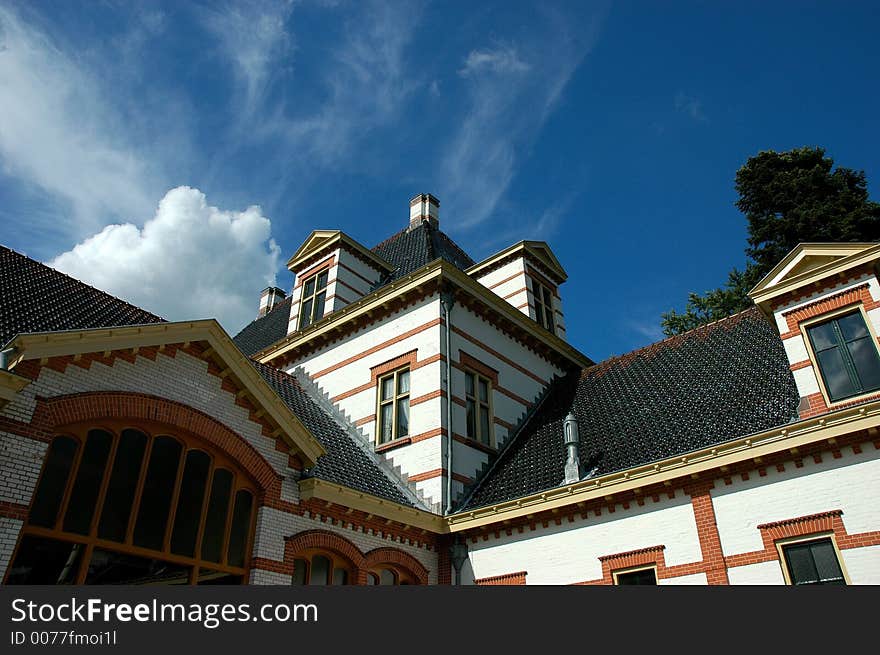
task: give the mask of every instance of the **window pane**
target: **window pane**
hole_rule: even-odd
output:
[[[154,440],[133,538],[135,545],[161,550],[163,546],[167,520],[171,504],[182,448],[180,443],[169,437],[160,436]]]
[[[392,436],[393,422],[393,405],[389,403],[380,407],[380,442],[384,443],[391,440]]]
[[[302,297],[307,298],[313,295],[315,290],[315,278],[313,277],[305,281]]]
[[[381,399],[384,400],[390,399],[393,395],[394,389],[394,383],[393,376],[390,376],[381,380]]]
[[[373,573],[367,573],[366,580],[366,585],[370,586],[379,585],[379,580],[377,575]]]
[[[300,558],[294,559],[294,567],[291,584],[300,586],[306,584],[308,569],[308,562]]]
[[[385,569],[380,570],[380,580],[379,584],[388,586],[395,585],[395,575],[391,570]]]
[[[84,545],[25,535],[22,540],[15,560],[9,570],[7,584],[51,585],[60,584],[74,584],[79,562],[85,549]]]
[[[397,401],[397,420],[398,424],[396,437],[398,438],[403,437],[408,435],[409,415],[409,398],[403,398]]]
[[[536,320],[541,326],[545,326],[545,319],[544,308],[543,304],[538,301],[536,296],[535,306]]]
[[[335,568],[333,572],[333,586],[339,586],[348,584],[348,572],[344,569],[339,568]]]
[[[194,556],[197,536],[202,517],[202,508],[211,461],[207,453],[197,450],[190,450],[186,455],[184,472],[181,483],[170,546],[171,552],[184,555]]]
[[[201,549],[202,559],[220,563],[222,554],[226,523],[229,507],[233,476],[230,471],[223,469],[215,469],[213,479],[206,517]]]
[[[783,551],[788,564],[790,576],[792,583],[796,585],[805,584],[814,584],[818,582],[818,576],[810,550],[809,545],[802,544],[800,545],[785,547]]]
[[[315,586],[321,586],[329,584],[330,560],[326,557],[321,555],[317,555],[312,558],[311,566],[310,585]]]
[[[543,302],[548,308],[552,308],[552,295],[547,287],[542,287],[543,297]]]
[[[102,430],[90,430],[87,439],[67,509],[63,526],[65,531],[81,534],[88,534],[91,521],[93,517],[113,438],[111,434]]]
[[[301,308],[300,315],[300,329],[304,328],[311,324],[312,320],[312,316],[311,315],[313,299],[309,299],[308,301],[304,302]]]
[[[832,400],[848,396],[854,394],[856,390],[845,367],[839,348],[833,348],[818,353],[817,356],[821,373]]]
[[[404,394],[409,392],[410,388],[410,374],[408,369],[403,371],[399,372],[397,376],[398,380],[398,395]]]
[[[474,380],[474,375],[471,373],[465,373],[466,391],[466,395],[470,396],[474,396],[474,389],[475,385]]]
[[[480,440],[485,443],[489,444],[490,427],[489,414],[488,408],[484,406],[480,406],[480,413],[481,424],[480,433]]]
[[[870,337],[861,339],[848,343],[847,347],[855,365],[858,377],[863,391],[877,389],[880,385],[880,357],[878,357],[877,349]]]
[[[318,274],[317,279],[317,289],[319,290],[324,288],[327,286],[328,276],[329,271],[325,271]]]
[[[861,338],[870,336],[864,320],[860,312],[857,312],[838,318],[837,321],[843,336],[846,341],[850,341]]]
[[[657,581],[656,577],[655,570],[652,568],[618,574],[616,577],[618,585],[656,585]]]
[[[243,567],[247,555],[245,551],[249,537],[253,496],[248,490],[239,490],[235,496],[235,506],[233,512],[229,541],[227,562],[231,566]]]
[[[484,402],[488,402],[488,383],[485,379],[479,378],[479,391],[480,401]]]
[[[554,332],[555,325],[554,321],[553,310],[548,306],[546,309],[546,327],[550,332]]]
[[[812,343],[814,350],[818,351],[833,347],[837,344],[836,335],[833,328],[833,323],[829,322],[824,324],[809,328],[808,333]]]
[[[98,528],[98,537],[120,542],[125,540],[127,530],[147,442],[147,436],[138,431],[127,429],[122,432],[117,450]]]
[[[315,321],[319,320],[324,316],[326,292],[322,292],[317,295],[315,302],[315,307],[313,316],[313,320]]]
[[[466,412],[467,428],[467,437],[474,439],[476,438],[476,408],[475,401],[471,400],[467,400]]]
[[[843,576],[833,544],[829,539],[811,544],[811,549],[819,580],[824,583],[838,581],[843,581]]]
[[[189,584],[190,567],[163,561],[98,549],[94,549],[85,580],[87,584],[132,584],[136,585],[155,584]]]
[[[50,445],[44,468],[32,505],[29,515],[29,524],[47,527],[53,527],[55,523],[70,472],[78,447],[78,442],[72,438],[60,436],[54,439]]]

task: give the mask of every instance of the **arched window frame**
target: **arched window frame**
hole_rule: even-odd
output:
[[[33,525],[27,520],[20,531],[19,540],[10,562],[14,564],[22,542],[29,536],[82,544],[84,551],[78,562],[74,584],[84,584],[93,552],[97,548],[132,556],[160,560],[189,567],[188,583],[194,584],[199,580],[200,570],[238,576],[245,584],[249,578],[260,488],[247,472],[234,460],[198,435],[179,427],[151,421],[118,419],[114,420],[94,420],[56,427],[53,439],[68,438],[77,442],[77,449],[64,486],[64,494],[51,528]],[[158,550],[134,545],[133,536],[153,447],[158,437],[168,437],[181,444],[175,480],[169,510],[166,518],[162,549]],[[146,434],[147,442],[141,460],[136,488],[123,543],[98,537],[97,532],[121,436],[126,429]],[[88,435],[91,430],[103,430],[112,435],[111,447],[105,463],[94,511],[90,521],[88,535],[64,531],[63,525],[81,463]],[[170,547],[187,453],[194,450],[204,452],[210,460],[200,513],[200,522],[192,557],[170,552]],[[208,505],[215,472],[219,469],[229,470],[233,477],[228,501],[220,563],[202,559],[202,545]],[[227,563],[231,528],[237,494],[243,490],[251,494],[251,505],[244,548],[244,566],[232,566]],[[46,472],[45,461],[35,488],[35,496]],[[10,564],[4,582],[8,581],[12,568]]]

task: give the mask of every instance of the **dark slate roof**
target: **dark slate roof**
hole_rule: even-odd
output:
[[[336,483],[407,506],[415,506],[372,458],[354,441],[355,437],[346,431],[326,412],[316,402],[294,377],[271,366],[252,361],[253,365],[267,382],[327,451],[326,455],[320,457],[316,465],[306,473],[310,476]]]
[[[573,410],[580,427],[581,476],[594,469],[597,476],[675,456],[791,422],[798,417],[798,394],[781,341],[771,324],[755,308],[571,374],[554,382],[539,406],[463,500],[463,510],[512,499],[561,485],[564,475],[563,420]]]
[[[476,264],[466,253],[435,225],[424,220],[419,226],[412,228],[408,227],[372,248],[373,252],[398,268],[389,278],[382,281],[383,284],[405,276],[417,269],[439,258],[446,260],[458,268],[464,270]]]
[[[234,342],[244,354],[249,356],[273,344],[287,335],[288,325],[290,316],[291,296],[288,296],[265,315],[254,320],[233,337]]]
[[[0,245],[0,287],[2,294],[0,305],[0,345],[5,344],[17,334],[36,332],[69,330],[144,324],[162,322],[164,319],[99,290],[4,246]]]

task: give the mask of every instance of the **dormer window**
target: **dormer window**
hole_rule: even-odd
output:
[[[806,331],[829,401],[834,402],[880,389],[880,357],[872,334],[861,311],[857,309],[836,316],[830,319],[806,326]]]
[[[324,270],[308,278],[303,285],[299,317],[299,329],[301,330],[323,317],[324,313],[326,297],[326,291],[328,279],[328,271]]]
[[[533,278],[531,280],[536,315],[535,318],[538,323],[552,333],[555,333],[555,329],[554,312],[552,298],[552,292],[548,288]]]

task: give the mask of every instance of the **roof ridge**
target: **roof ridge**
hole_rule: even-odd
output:
[[[55,275],[62,276],[78,284],[89,288],[108,298],[112,299],[139,311],[143,312],[163,322],[167,322],[167,319],[134,304],[124,299],[120,298],[46,264],[34,259],[3,244],[0,244],[0,249],[6,250],[14,255],[46,269]]]
[[[582,369],[582,376],[609,367],[614,364],[635,358],[641,355],[650,354],[669,346],[676,342],[681,342],[689,337],[715,329],[725,322],[733,322],[733,319],[739,320],[750,314],[758,312],[757,306],[753,306],[744,310],[693,328],[684,332],[667,337],[661,340],[622,354],[613,356]]]

